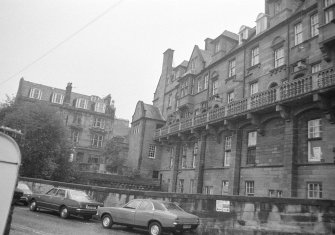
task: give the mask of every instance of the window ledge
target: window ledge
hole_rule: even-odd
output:
[[[285,72],[287,69],[287,65],[285,64],[283,65],[282,65],[269,71],[270,72],[270,76],[272,76],[272,75],[280,72],[284,70]]]
[[[308,141],[317,141],[322,140],[322,137],[316,137],[312,138],[308,138]]]
[[[257,63],[259,64],[256,64],[248,68],[247,69],[248,73],[249,72],[254,69],[259,68],[261,67],[261,63]]]
[[[226,83],[231,80],[234,80],[236,77],[236,75],[232,75],[234,76],[228,77],[229,78],[225,79],[225,83]]]
[[[323,8],[324,11],[329,9],[333,7],[335,7],[335,2],[333,3],[332,3],[328,6]]]

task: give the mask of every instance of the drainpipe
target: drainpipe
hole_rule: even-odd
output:
[[[290,79],[290,65],[289,67],[290,63],[290,26],[288,22],[287,27],[287,77],[289,81]]]
[[[246,64],[246,58],[245,54],[246,52],[245,45],[243,45],[243,55],[244,53],[243,58],[244,56],[243,61],[243,85],[242,98],[245,98],[245,76],[246,72],[245,74]]]
[[[140,171],[143,157],[142,154],[143,156],[143,148],[144,142],[145,132],[146,120],[145,115],[146,111],[144,109],[144,112],[143,123],[141,136],[140,149],[138,163],[137,169]]]

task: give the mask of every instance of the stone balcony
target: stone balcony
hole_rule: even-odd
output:
[[[293,100],[318,93],[322,91],[331,89],[335,87],[335,67],[318,72],[320,73],[311,74],[301,78],[288,82],[276,87],[253,95],[253,96],[232,102],[224,106],[219,107],[193,117],[182,119],[180,122],[169,125],[156,130],[154,135],[154,139],[158,139],[182,132],[188,130],[229,119],[272,107],[274,107],[279,104],[287,103]]]

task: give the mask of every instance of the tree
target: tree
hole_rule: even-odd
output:
[[[67,180],[74,175],[72,164],[69,160],[70,155],[72,151],[71,146],[68,141],[68,133],[61,118],[56,109],[41,103],[28,103],[22,104],[14,103],[11,103],[0,110],[2,120],[0,120],[3,125],[13,128],[22,130],[24,137],[23,145],[21,145],[22,165],[20,168],[20,175],[28,177],[41,178],[55,180]]]
[[[122,156],[121,157],[121,153],[123,150],[122,143],[121,143],[114,138],[113,139],[108,141],[106,144],[103,154],[103,155],[106,160],[106,170],[110,172],[118,172],[120,171],[120,167],[123,167],[124,164],[126,159]]]

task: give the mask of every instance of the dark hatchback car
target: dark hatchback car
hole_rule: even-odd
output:
[[[82,216],[86,220],[92,219],[90,218],[97,213],[98,206],[102,208],[103,204],[95,201],[90,198],[84,191],[62,188],[53,188],[44,194],[32,194],[29,201],[30,201],[29,209],[32,211],[36,211],[38,208],[43,209],[59,212],[60,216],[65,219],[72,215]]]
[[[17,186],[17,190],[21,191],[24,194],[19,198],[18,202],[20,202],[24,204],[24,205],[28,205],[28,201],[30,196],[32,195],[32,191],[30,189],[28,185],[22,182],[19,182]]]

